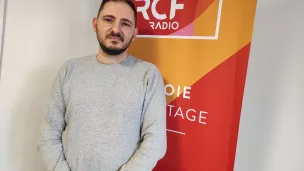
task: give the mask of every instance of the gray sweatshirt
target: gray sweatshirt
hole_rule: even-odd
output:
[[[68,60],[61,68],[54,83],[49,105],[44,120],[38,145],[38,150],[41,154],[46,168],[51,171],[150,171],[165,154],[167,146],[166,131],[166,103],[163,79],[161,74],[155,65],[130,56],[125,60],[119,64],[102,64],[96,59],[96,55],[95,55]]]

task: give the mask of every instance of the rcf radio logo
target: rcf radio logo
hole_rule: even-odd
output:
[[[222,4],[222,0],[133,0],[137,7],[138,19],[138,23],[139,33],[138,37],[159,38],[170,38],[193,39],[211,39],[215,40],[218,38],[218,34],[220,25],[220,21]],[[208,29],[203,29],[201,28],[208,24]],[[208,9],[212,4],[215,8]]]

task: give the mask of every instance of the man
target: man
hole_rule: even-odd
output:
[[[128,54],[127,49],[137,35],[136,20],[136,9],[131,0],[103,0],[98,15],[93,21],[93,27],[100,45],[99,53],[95,55],[73,59],[66,62],[61,68],[54,84],[51,99],[42,129],[38,149],[48,170],[63,171],[150,171],[165,154],[167,145],[166,134],[166,104],[163,80],[161,74],[155,65],[138,59]]]

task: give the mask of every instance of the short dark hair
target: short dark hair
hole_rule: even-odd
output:
[[[100,14],[106,3],[111,2],[120,2],[128,4],[132,9],[134,13],[135,22],[135,26],[137,22],[137,10],[135,4],[131,1],[133,0],[102,0],[102,2],[99,9],[97,17],[99,17]]]

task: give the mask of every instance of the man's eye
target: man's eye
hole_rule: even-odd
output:
[[[130,27],[130,24],[126,23],[123,23],[124,26]]]
[[[107,22],[111,23],[113,20],[114,19],[105,18],[104,21]]]

